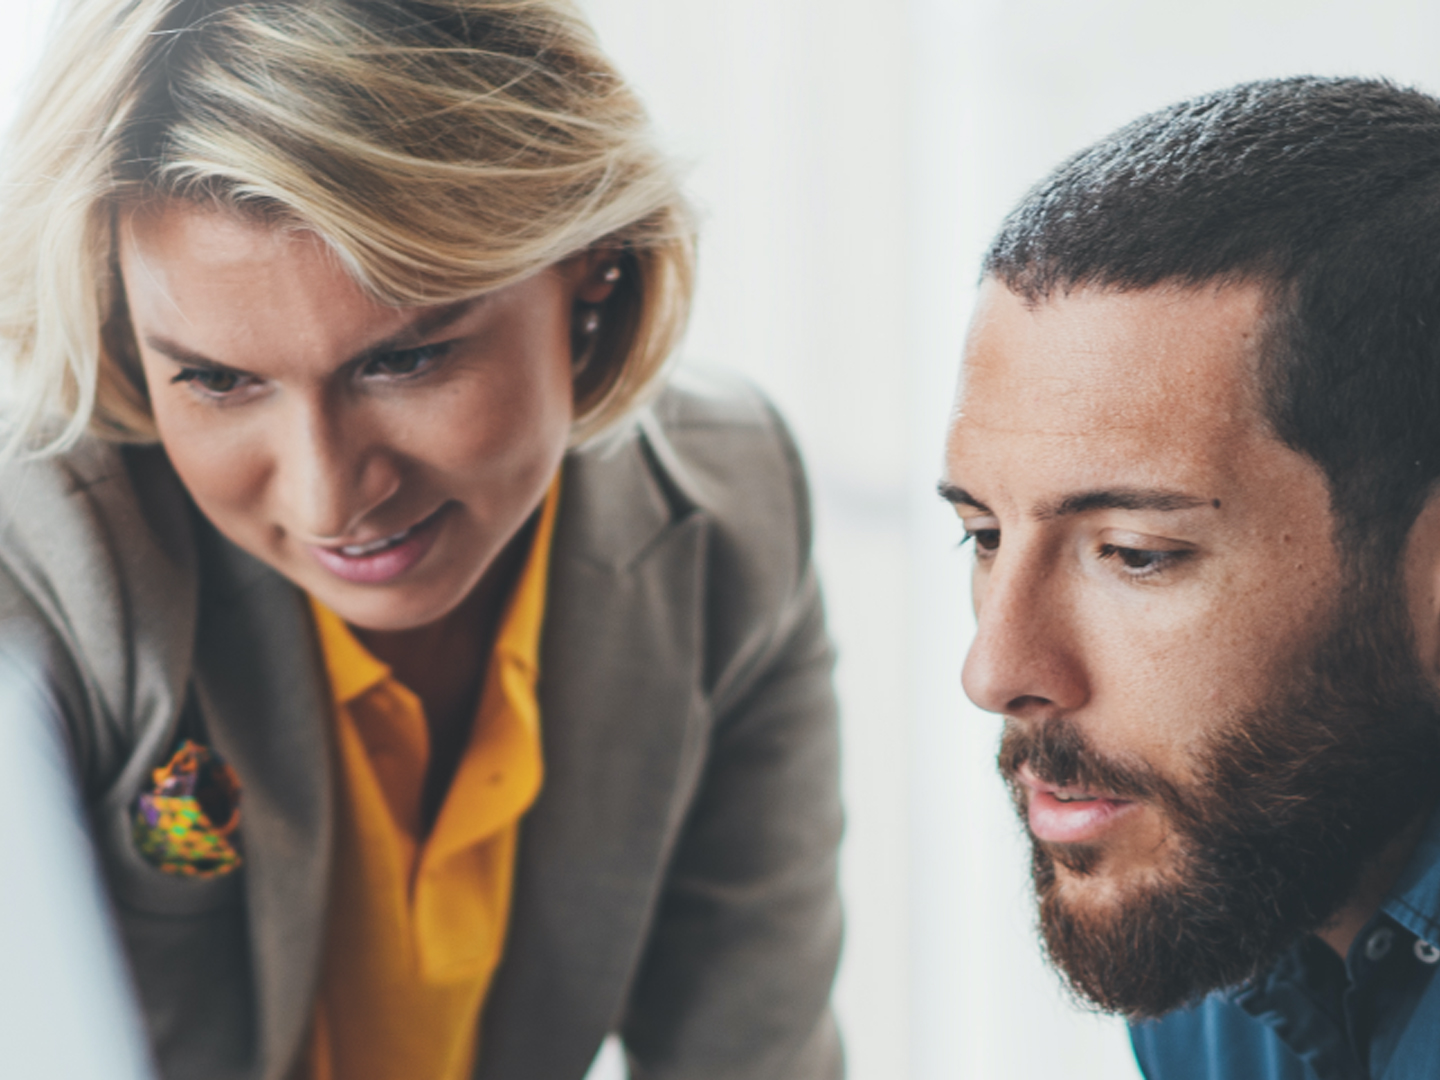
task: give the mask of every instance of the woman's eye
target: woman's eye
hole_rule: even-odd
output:
[[[204,393],[212,396],[221,397],[231,394],[242,385],[246,377],[237,372],[225,369],[213,368],[184,368],[170,381],[177,384],[188,383]]]
[[[376,375],[384,377],[404,377],[416,375],[427,369],[449,349],[449,343],[441,343],[387,353],[374,357],[365,364],[364,371],[365,375]]]

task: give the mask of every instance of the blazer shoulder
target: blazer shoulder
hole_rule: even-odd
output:
[[[811,539],[810,499],[805,473],[795,441],[779,412],[759,388],[738,376],[707,369],[681,368],[673,377],[640,425],[659,466],[684,496],[713,516],[722,530],[743,546],[762,548],[761,556],[800,575],[808,561]]]
[[[113,559],[152,545],[156,553],[174,562],[190,563],[190,529],[183,491],[161,450],[151,447],[123,447],[87,437],[65,453],[0,465],[0,560],[13,567],[31,566],[55,583],[98,557]]]
[[[720,369],[698,366],[685,366],[675,369],[650,409],[668,430],[768,428],[773,424],[776,414],[768,399],[758,387],[738,374]]]
[[[180,693],[189,670],[195,618],[196,566],[188,507],[179,484],[162,453],[154,448],[124,447],[86,438],[67,452],[37,460],[11,462],[0,468],[0,640],[44,660],[46,670],[38,673],[67,716],[78,767],[86,783],[101,779],[137,732],[156,694],[167,699]]]

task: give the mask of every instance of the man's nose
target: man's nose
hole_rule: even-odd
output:
[[[1037,559],[1021,553],[1009,558],[1002,548],[989,567],[975,577],[977,630],[962,670],[962,684],[968,697],[983,710],[1011,716],[1039,718],[1080,708],[1089,696],[1089,687],[1064,584]]]
[[[393,457],[359,418],[348,416],[324,400],[297,401],[280,445],[276,447],[277,469],[280,478],[281,498],[291,531],[312,542],[333,539],[351,539],[365,516],[397,492],[401,478]]]

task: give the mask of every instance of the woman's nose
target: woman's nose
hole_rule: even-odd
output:
[[[396,493],[401,480],[392,454],[359,417],[339,417],[326,402],[298,402],[276,454],[281,497],[291,529],[308,541],[351,539],[366,516]]]
[[[1073,710],[1083,705],[1089,693],[1080,640],[1076,640],[1073,618],[1067,609],[1073,600],[1065,594],[1062,583],[1037,559],[1018,556],[1009,559],[1003,550],[988,568],[978,571],[975,582],[977,630],[962,670],[962,684],[968,697],[983,710],[1015,717],[1046,716]]]

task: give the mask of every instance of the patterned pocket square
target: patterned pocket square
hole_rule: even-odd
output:
[[[187,738],[181,742],[168,763],[152,772],[153,789],[142,793],[137,800],[133,824],[135,841],[144,858],[166,873],[204,879],[230,874],[243,864],[236,833],[240,819],[240,786],[234,771],[207,748]]]

